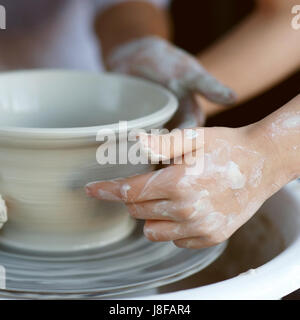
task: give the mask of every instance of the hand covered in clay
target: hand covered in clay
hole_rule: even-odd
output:
[[[4,224],[7,220],[7,210],[6,205],[3,199],[2,198],[0,194],[0,229],[2,228]]]
[[[140,39],[130,42],[117,48],[108,59],[108,66],[112,71],[129,74],[147,79],[158,83],[166,87],[175,93],[180,101],[180,107],[171,124],[172,127],[191,128],[199,125],[203,125],[205,118],[195,97],[195,93],[200,93],[208,99],[219,104],[230,104],[234,102],[235,96],[233,92],[224,86],[208,73],[193,56],[158,37],[153,36]]]
[[[251,126],[237,129],[225,128],[216,128],[192,129],[186,130],[183,139],[196,139],[198,130],[204,130],[204,139],[198,143],[193,143],[190,151],[204,149],[198,155],[203,158],[202,165],[190,166],[186,164],[174,164],[155,172],[123,179],[94,183],[87,185],[87,193],[91,196],[104,200],[113,200],[125,203],[133,218],[146,220],[144,231],[146,237],[152,241],[173,241],[178,247],[195,248],[201,248],[215,245],[227,239],[255,213],[267,198],[277,191],[287,182],[285,177],[279,174],[280,170],[276,169],[276,152],[262,133],[257,132]],[[155,155],[161,154],[161,159],[178,157],[181,152],[175,144],[170,155],[164,155],[161,146],[169,135],[154,135],[142,134],[140,140],[143,149]]]

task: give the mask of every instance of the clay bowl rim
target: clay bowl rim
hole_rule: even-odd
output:
[[[147,80],[136,77],[108,72],[99,72],[75,70],[55,69],[39,69],[35,70],[26,70],[10,71],[1,73],[0,78],[7,76],[20,75],[25,74],[32,75],[57,73],[63,75],[70,75],[95,76],[121,79],[139,84],[143,83],[154,91],[158,92],[166,96],[168,100],[166,104],[159,110],[142,117],[127,121],[127,131],[137,128],[149,129],[153,127],[158,127],[166,123],[174,114],[177,110],[179,104],[178,100],[172,92],[159,85]],[[5,138],[31,139],[44,140],[50,139],[53,140],[61,140],[81,138],[94,138],[100,130],[106,129],[111,130],[117,133],[121,133],[118,127],[118,122],[109,124],[96,126],[94,126],[63,128],[38,128],[15,126],[0,126],[0,137]]]

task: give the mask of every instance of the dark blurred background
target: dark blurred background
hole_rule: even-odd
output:
[[[238,23],[254,9],[254,0],[212,0],[208,1],[190,0],[173,0],[171,7],[171,12],[174,23],[175,43],[179,46],[192,53],[198,53],[204,49]],[[294,97],[299,94],[300,72],[300,70],[275,87],[252,100],[245,103],[233,109],[229,110],[210,118],[206,124],[208,126],[221,126],[238,127],[252,123],[261,119],[283,105]]]

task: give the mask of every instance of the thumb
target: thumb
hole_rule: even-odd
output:
[[[174,115],[170,121],[166,124],[166,128],[170,129],[178,128],[182,129],[187,128],[194,128],[198,126],[203,126],[205,122],[205,115],[201,108],[201,107],[194,93],[190,93],[183,97],[179,102],[179,107]]]
[[[196,150],[204,147],[204,128],[196,128],[190,129],[173,129],[170,133],[166,134],[153,134],[141,133],[138,135],[140,144],[140,150],[142,154],[152,161],[164,161],[173,159],[190,153]]]

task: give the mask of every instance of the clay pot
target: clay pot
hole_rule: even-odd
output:
[[[95,248],[113,243],[126,237],[135,228],[135,221],[130,218],[124,206],[120,204],[105,202],[89,198],[85,193],[84,187],[88,182],[127,176],[152,170],[150,165],[114,164],[100,165],[96,159],[96,153],[101,142],[95,140],[98,131],[105,129],[118,133],[120,120],[128,120],[128,130],[135,128],[161,128],[172,116],[177,108],[177,100],[170,92],[152,83],[138,79],[118,75],[71,71],[45,71],[4,72],[0,77],[0,193],[8,205],[8,221],[0,232],[0,243],[20,249],[56,252],[72,251]],[[124,142],[120,140],[117,144]]]

